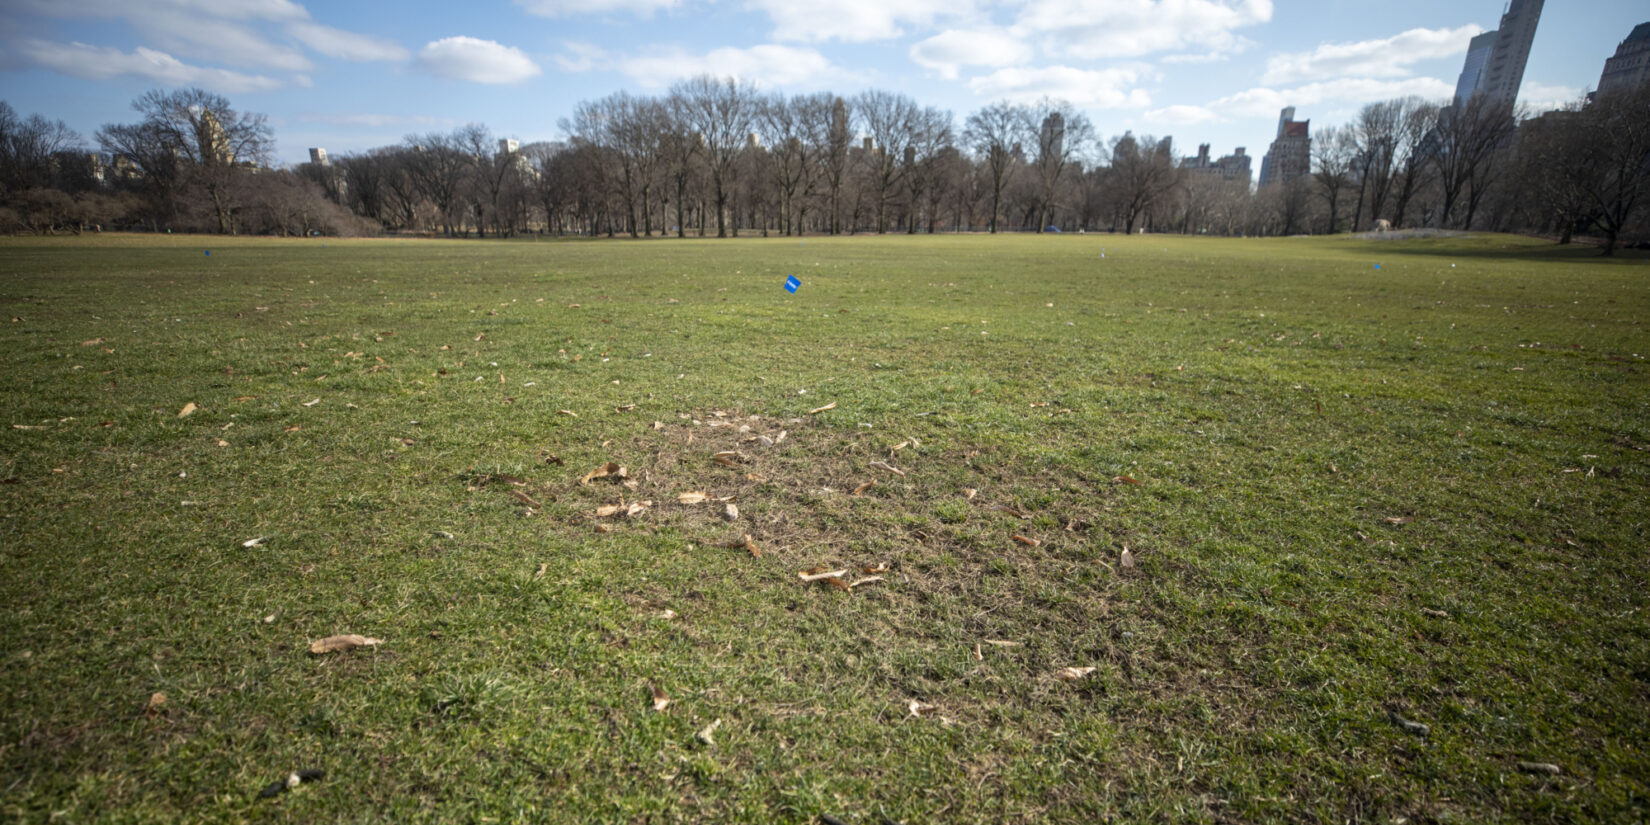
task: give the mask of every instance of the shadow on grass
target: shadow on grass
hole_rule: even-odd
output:
[[[1564,244],[1520,236],[1492,235],[1475,235],[1460,239],[1440,238],[1376,239],[1348,238],[1348,242],[1360,244],[1365,249],[1387,255],[1430,256],[1490,261],[1560,262],[1572,263],[1581,262],[1639,266],[1650,260],[1650,252],[1618,247],[1613,256],[1603,256],[1601,247],[1578,243]]]

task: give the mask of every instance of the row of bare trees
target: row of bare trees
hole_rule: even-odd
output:
[[[224,232],[327,234],[383,231],[502,236],[543,232],[632,236],[1036,230],[1048,228],[1256,235],[1360,231],[1375,226],[1534,230],[1569,239],[1577,230],[1600,235],[1611,250],[1619,237],[1642,235],[1650,184],[1650,90],[1624,93],[1536,118],[1477,99],[1463,107],[1408,98],[1368,104],[1354,120],[1313,135],[1309,175],[1255,191],[1247,181],[1183,167],[1172,139],[1126,133],[1103,141],[1088,117],[1065,102],[991,103],[963,119],[895,93],[776,95],[730,79],[703,76],[678,83],[662,96],[613,95],[580,103],[560,124],[563,140],[517,146],[479,124],[407,137],[402,143],[281,170],[267,168],[273,137],[263,116],[235,111],[225,99],[196,89],[148,93],[133,103],[139,122],[104,126],[95,136],[102,153],[88,152],[78,134],[38,115],[22,118],[0,101],[0,222],[37,231],[102,224]]]

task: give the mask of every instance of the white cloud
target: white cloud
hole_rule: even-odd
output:
[[[398,44],[377,38],[362,35],[311,22],[305,21],[292,23],[287,26],[288,33],[312,50],[329,57],[354,61],[400,61],[409,58],[409,52]]]
[[[614,60],[613,67],[645,87],[658,88],[682,78],[708,74],[720,77],[731,76],[767,87],[821,87],[826,83],[842,80],[848,73],[832,65],[829,60],[813,49],[767,44],[744,49],[730,47],[713,50],[703,55],[695,55],[676,48],[650,50],[643,56]]]
[[[971,9],[971,0],[807,0],[748,0],[748,7],[767,13],[775,24],[774,39],[789,41],[818,42],[833,40],[861,42],[900,37],[903,25],[926,27],[941,17],[965,14]]]
[[[607,52],[594,44],[571,41],[566,41],[563,45],[566,53],[555,55],[554,60],[562,70],[572,73],[580,73],[590,71],[607,63]]]
[[[1194,125],[1221,121],[1219,115],[1207,108],[1199,106],[1177,104],[1158,109],[1148,110],[1142,116],[1149,123],[1173,126],[1184,125]]]
[[[517,4],[530,14],[547,17],[587,16],[618,13],[627,13],[642,17],[651,17],[656,11],[672,9],[680,5],[680,0],[516,0]]]
[[[1208,53],[1190,53],[1169,55],[1162,58],[1161,62],[1167,64],[1201,64],[1226,61],[1230,59],[1230,54],[1216,52]]]
[[[920,65],[934,70],[946,79],[956,79],[960,66],[981,66],[998,67],[1015,65],[1027,61],[1032,55],[1031,50],[1020,40],[1008,32],[1000,29],[976,29],[972,30],[949,30],[913,45],[909,52],[911,59]]]
[[[1388,78],[1410,76],[1412,64],[1464,53],[1471,38],[1484,31],[1480,26],[1471,24],[1455,29],[1412,29],[1387,38],[1346,43],[1326,43],[1309,52],[1279,54],[1268,58],[1266,71],[1261,82],[1270,85],[1316,78],[1353,77]]]
[[[1150,98],[1144,90],[1133,87],[1140,81],[1140,72],[1130,69],[1084,70],[1066,66],[1051,66],[1042,68],[1010,67],[969,81],[969,88],[978,96],[989,99],[1005,99],[1016,102],[1031,102],[1046,97],[1068,101],[1079,106],[1103,108],[1140,108],[1150,105]]]
[[[454,118],[357,113],[345,114],[330,114],[306,113],[298,116],[297,120],[301,123],[322,123],[337,126],[369,128],[404,127],[410,126],[421,127],[442,127],[459,125],[459,121]]]
[[[297,72],[309,71],[313,66],[300,49],[274,42],[252,27],[237,21],[182,11],[156,9],[151,14],[132,18],[128,21],[143,35],[148,44],[166,51],[233,66],[254,67]]]
[[[143,47],[129,53],[114,48],[93,46],[77,42],[67,44],[30,40],[18,44],[18,52],[35,66],[68,75],[93,80],[105,80],[124,75],[137,76],[160,84],[176,86],[197,86],[225,93],[268,91],[286,85],[281,81],[270,77],[186,64],[169,54]]]
[[[1234,32],[1238,29],[1270,21],[1273,10],[1272,0],[1042,0],[1027,5],[1013,26],[1017,31],[1040,36],[1049,52],[1059,55],[1092,60],[1132,57],[1163,51],[1190,49],[1236,51],[1248,43]]]
[[[1521,86],[1517,102],[1529,108],[1533,114],[1539,114],[1578,102],[1584,96],[1584,91],[1578,88],[1556,84],[1551,84],[1536,82],[1524,82]]]
[[[1413,95],[1428,99],[1447,99],[1453,94],[1454,86],[1436,78],[1416,77],[1390,80],[1359,78],[1344,78],[1307,84],[1287,89],[1258,87],[1215,100],[1208,108],[1220,113],[1235,116],[1275,117],[1282,108],[1288,106],[1308,107],[1319,104],[1335,106],[1351,106]],[[1311,112],[1301,111],[1298,115],[1310,117]]]
[[[541,68],[518,49],[492,41],[463,36],[453,36],[430,42],[418,54],[419,63],[427,71],[439,77],[489,84],[506,84],[519,82],[541,74]]]

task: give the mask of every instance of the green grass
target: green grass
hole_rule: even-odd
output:
[[[795,822],[1415,822],[1643,821],[1650,810],[1650,383],[1650,264],[1499,236],[1420,241],[1174,239],[1091,236],[608,242],[267,241],[173,236],[0,240],[0,760],[0,815],[20,821]],[[884,565],[886,581],[845,592],[797,579],[802,569]],[[385,639],[379,647],[312,657],[309,641],[350,631]],[[675,500],[684,491],[737,496],[738,522]],[[267,800],[258,790],[296,769],[325,769],[325,779]],[[609,459],[625,465],[637,489],[580,477]],[[652,500],[637,517],[595,518],[595,507]],[[1431,726],[1424,738],[1395,725],[1391,713]],[[1519,770],[1520,761],[1558,764],[1559,776]],[[1054,678],[1066,666],[1096,669],[1076,682]],[[650,684],[673,700],[655,713]],[[719,719],[712,745],[694,734]]]

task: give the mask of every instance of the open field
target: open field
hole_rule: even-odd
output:
[[[0,240],[0,816],[21,821],[823,822],[1628,822],[1650,817],[1650,262],[1508,238],[1223,240],[1071,236],[611,242],[268,241],[171,236]],[[846,590],[797,577],[817,565],[857,579],[883,564],[882,580]],[[341,632],[382,638],[378,646],[313,656],[308,643]],[[261,788],[304,768],[326,777],[266,799]],[[738,497],[731,524],[717,502],[679,504],[681,492]],[[633,481],[580,478],[611,460]],[[596,516],[597,507],[643,502],[636,515]]]

